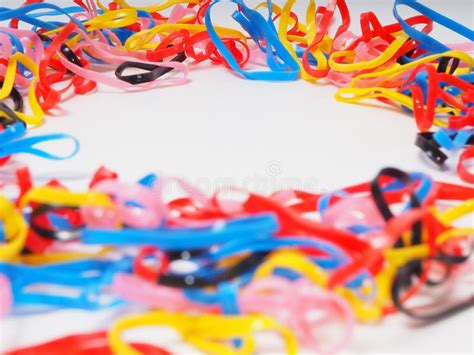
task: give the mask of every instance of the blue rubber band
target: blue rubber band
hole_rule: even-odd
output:
[[[398,12],[398,6],[405,5],[422,14],[428,17],[437,23],[455,32],[471,41],[474,41],[474,31],[451,19],[437,12],[414,0],[395,0],[393,10],[393,14],[406,34],[419,43],[420,47],[430,52],[428,55],[434,53],[441,53],[451,50],[446,45],[438,41],[432,37],[418,30],[411,26],[402,18]]]
[[[104,288],[111,283],[114,276],[117,272],[131,272],[132,258],[124,258],[118,262],[90,259],[64,263],[58,263],[41,266],[29,266],[4,263],[0,263],[0,271],[10,279],[14,296],[15,305],[39,305],[57,308],[75,308],[93,310],[120,305],[124,302],[116,298],[102,303],[100,297]],[[77,295],[72,296],[64,295],[55,295],[48,292],[26,290],[32,285],[49,285],[69,288],[75,290]]]
[[[457,133],[453,141],[454,147],[458,149],[465,147],[472,136],[474,136],[474,129],[469,129],[471,130],[462,130]]]
[[[16,140],[22,137],[26,134],[26,127],[24,123],[20,122],[17,122],[9,126],[2,131],[0,133],[0,157],[1,155],[1,150],[3,146]]]
[[[146,187],[150,188],[155,184],[158,179],[158,175],[153,173],[152,173],[145,176],[138,181],[139,184]]]
[[[234,71],[244,77],[251,80],[290,81],[298,79],[300,69],[298,64],[279,40],[277,34],[273,25],[269,25],[269,22],[258,12],[247,7],[242,0],[216,0],[210,4],[205,16],[205,22],[208,33],[211,40],[219,52]],[[262,39],[265,44],[265,52],[267,55],[267,63],[271,71],[258,71],[250,72],[242,70],[236,60],[220,38],[214,28],[211,18],[212,8],[216,5],[223,2],[230,2],[239,6],[241,10],[241,15],[234,15],[244,27],[249,30],[251,35]],[[261,40],[256,42],[260,44]]]
[[[433,139],[442,147],[448,150],[461,149],[466,145],[473,133],[471,130],[464,130],[456,131],[448,130],[444,128],[440,128],[438,131],[433,134]]]
[[[62,216],[52,213],[48,213],[47,215],[48,223],[53,226],[60,229],[69,229],[71,228],[71,224],[68,220],[68,219]]]
[[[224,282],[218,286],[217,290],[217,294],[219,299],[219,303],[221,306],[223,314],[228,315],[236,315],[240,314],[238,302],[238,287],[232,283],[228,282]],[[236,348],[240,348],[242,343],[241,339],[234,339],[233,343]]]
[[[276,217],[272,214],[264,214],[260,215],[236,219],[220,223],[217,223],[210,227],[196,228],[175,228],[145,229],[141,230],[125,228],[120,230],[90,229],[83,229],[81,241],[85,244],[128,245],[149,245],[156,246],[163,250],[188,250],[208,248],[216,244],[220,244],[228,242],[232,240],[239,240],[249,242],[253,240],[269,238],[272,234],[278,230],[278,223]]]
[[[83,24],[72,16],[71,16],[61,8],[55,5],[46,3],[40,3],[36,4],[32,4],[28,5],[15,9],[4,8],[0,8],[0,21],[10,20],[14,18],[18,18],[20,20],[35,26],[42,28],[46,30],[54,30],[61,26],[56,25],[51,22],[46,22],[38,19],[28,13],[40,9],[51,9],[56,11],[61,14],[65,15],[73,22],[78,25],[81,29],[86,30]]]
[[[445,129],[439,129],[438,131],[433,134],[433,139],[442,147],[448,150],[453,150],[455,147],[451,138],[448,133]]]
[[[348,193],[342,190],[339,190],[325,194],[319,199],[317,209],[321,214],[324,214],[325,212],[329,207],[331,198],[334,196],[341,197],[345,197],[349,194]]]
[[[209,262],[214,263],[226,258],[234,256],[242,253],[251,252],[258,252],[271,251],[283,248],[299,248],[303,247],[314,248],[323,251],[335,260],[340,265],[348,261],[349,257],[343,250],[328,242],[311,238],[291,237],[280,237],[276,238],[273,237],[261,240],[248,241],[239,239],[227,242],[218,249],[205,254],[192,260],[198,260],[202,262]]]
[[[6,240],[4,228],[4,226],[2,222],[0,222],[0,242],[5,242]]]
[[[34,155],[43,158],[51,160],[63,160],[68,159],[76,155],[80,148],[80,142],[74,137],[67,134],[48,134],[29,137],[17,139],[25,134],[26,129],[23,123],[17,122],[0,133],[0,158],[1,158],[21,153]],[[74,144],[74,148],[69,154],[61,156],[33,147],[42,143],[54,141],[58,141],[60,140],[71,140]]]

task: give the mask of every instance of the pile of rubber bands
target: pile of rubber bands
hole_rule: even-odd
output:
[[[74,192],[55,179],[37,187],[28,168],[14,159],[19,152],[51,159],[66,159],[78,153],[79,141],[65,133],[30,135],[29,129],[43,124],[45,114],[57,108],[66,97],[91,93],[106,85],[132,92],[187,83],[189,73],[203,61],[223,66],[243,78],[253,80],[322,82],[340,87],[335,98],[346,103],[374,99],[412,114],[419,130],[414,141],[436,165],[443,166],[450,155],[459,155],[458,174],[463,181],[474,184],[474,174],[465,163],[474,157],[474,43],[474,31],[413,0],[394,0],[394,23],[383,25],[372,11],[360,15],[360,35],[350,31],[351,15],[345,0],[331,0],[321,6],[310,0],[303,20],[293,10],[296,0],[290,0],[280,7],[268,0],[252,9],[241,0],[170,0],[144,7],[134,7],[131,1],[74,0],[67,8],[39,0],[28,0],[16,9],[0,8],[0,316],[64,309],[96,310],[133,304],[149,309],[149,313],[124,317],[107,330],[69,336],[40,345],[12,351],[8,354],[171,354],[164,344],[128,342],[122,334],[130,329],[145,326],[172,327],[184,341],[203,352],[215,354],[252,354],[259,348],[258,333],[274,333],[282,339],[280,351],[295,355],[301,347],[317,353],[337,353],[349,343],[356,322],[376,322],[399,311],[419,322],[433,322],[473,306],[474,297],[465,276],[472,275],[474,188],[434,181],[427,174],[384,168],[373,180],[324,194],[285,190],[264,196],[232,187],[208,196],[181,178],[151,174],[134,183],[121,182],[117,173],[101,167],[93,176],[85,192]],[[469,40],[465,43],[445,44],[430,35],[437,24]],[[75,148],[68,154],[40,149],[45,141],[71,139]],[[220,7],[233,7],[232,19],[239,26],[223,27],[212,24]],[[181,196],[170,198],[166,193],[172,185],[182,190]],[[404,6],[419,14],[406,18],[399,13]]]

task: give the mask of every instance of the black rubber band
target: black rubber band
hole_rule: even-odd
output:
[[[264,260],[268,253],[269,252],[258,252],[250,255],[229,268],[220,270],[219,272],[211,277],[196,277],[192,275],[164,274],[159,276],[158,283],[161,285],[178,288],[186,288],[190,289],[207,287],[211,286],[215,286],[222,282],[231,280],[251,270],[260,264]]]
[[[134,62],[123,62],[116,70],[115,74],[118,79],[129,83],[133,85],[143,84],[154,81],[164,75],[175,69],[171,67],[161,66],[153,64]],[[138,74],[128,75],[123,75],[124,71],[131,68],[145,70],[146,72]],[[174,58],[171,60],[174,61],[183,62],[186,58],[185,52],[181,52]]]
[[[399,268],[392,284],[391,294],[393,303],[400,312],[405,314],[414,319],[427,322],[431,322],[440,320],[458,313],[474,305],[474,294],[467,299],[447,309],[436,312],[432,312],[425,314],[419,313],[404,306],[402,300],[401,296],[403,288],[407,288],[411,286],[413,276],[417,275],[419,266],[418,265],[423,261],[419,260],[413,260]]]
[[[399,180],[405,184],[410,184],[410,179],[408,174],[396,168],[387,167],[381,170],[375,178],[371,181],[370,186],[372,195],[379,210],[386,221],[387,221],[394,217],[394,216],[387,203],[383,195],[383,193],[377,181],[383,176],[389,176]],[[412,205],[415,207],[419,207],[419,202],[416,196],[412,195],[411,198]]]
[[[411,182],[408,174],[398,169],[389,167],[382,169],[376,177],[371,181],[370,186],[372,196],[377,207],[385,220],[387,221],[391,220],[394,216],[386,200],[380,187],[378,181],[382,176],[389,176],[395,178],[408,185]],[[412,244],[415,245],[420,244],[422,239],[422,225],[421,221],[418,221],[413,224],[412,233]],[[414,193],[410,194],[411,205],[415,208],[422,206]],[[401,247],[404,245],[401,238],[396,242],[395,247]]]
[[[36,218],[46,213],[51,212],[68,209],[74,210],[78,210],[78,207],[66,206],[56,206],[47,204],[43,204],[33,209],[33,210],[30,216],[30,226],[33,231],[41,237],[49,239],[57,240],[66,241],[72,240],[80,238],[81,229],[85,226],[80,226],[72,227],[68,229],[51,229],[42,227],[36,222]]]
[[[0,113],[4,113],[0,116],[0,126],[1,124],[3,128],[6,128],[14,124],[19,122],[23,124],[26,128],[26,125],[24,121],[20,119],[14,111],[9,107],[3,103],[0,102]]]
[[[84,67],[83,66],[80,60],[71,48],[64,43],[62,43],[60,49],[61,52],[66,58],[69,62],[76,65],[80,67]],[[40,38],[43,42],[52,42],[52,40],[50,37],[43,34],[37,33]]]
[[[423,132],[416,135],[415,145],[421,149],[427,156],[430,160],[434,162],[437,166],[442,167],[448,158],[446,154],[441,151],[440,147],[434,139],[432,139],[434,133],[428,132]]]
[[[6,99],[8,99],[8,98],[12,100],[14,105],[13,110],[19,112],[23,112],[24,108],[24,103],[23,98],[19,91],[13,86],[11,91],[9,95]],[[0,90],[4,85],[3,81],[0,81]]]
[[[450,74],[454,74],[454,73],[459,66],[460,62],[460,59],[451,57],[444,57],[440,59],[439,64],[437,70],[438,73],[446,73],[448,68],[449,63],[452,58],[452,64],[449,72]]]
[[[198,257],[207,252],[208,250],[204,249],[200,250],[198,249],[196,250],[182,250],[166,252],[166,255],[169,261],[182,260],[188,260],[192,258]]]
[[[83,66],[79,58],[70,47],[65,44],[62,44],[60,49],[61,53],[65,56],[68,61],[80,67],[84,67]]]

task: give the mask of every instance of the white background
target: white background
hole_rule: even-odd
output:
[[[380,168],[390,165],[404,169],[426,172],[441,180],[459,182],[452,170],[440,171],[427,162],[414,145],[416,127],[412,117],[397,110],[339,103],[333,98],[336,88],[318,84],[312,85],[302,81],[287,83],[254,82],[241,79],[222,67],[204,64],[191,69],[189,84],[139,93],[124,93],[105,87],[90,95],[73,97],[63,103],[36,133],[67,132],[80,139],[83,148],[75,158],[64,162],[52,162],[24,156],[22,160],[28,163],[37,178],[42,179],[52,176],[71,178],[74,185],[87,186],[83,179],[103,164],[119,172],[123,179],[134,181],[150,171],[182,176],[210,191],[226,182],[263,192],[267,192],[284,187],[290,182],[293,187],[324,191],[371,179]],[[394,316],[383,321],[380,326],[359,326],[349,351],[353,353],[472,353],[473,311],[468,311],[443,322],[415,329],[405,317]],[[50,339],[71,332],[89,331],[109,326],[119,310],[94,313],[75,311],[56,312],[38,316],[8,318],[0,325],[0,349],[8,349]],[[433,0],[424,2],[473,29],[473,0]],[[348,0],[353,16],[353,28],[357,31],[357,13],[370,10],[376,11],[383,22],[392,21],[392,1]],[[463,40],[448,31],[437,30],[436,34],[450,43]],[[1,6],[13,6],[20,1],[0,0]],[[307,2],[297,0],[298,8],[303,9]],[[50,1],[59,4],[70,4],[70,1]],[[142,4],[153,2],[144,0],[130,3]]]

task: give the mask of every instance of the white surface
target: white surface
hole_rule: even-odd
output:
[[[239,185],[264,193],[288,186],[319,191],[332,189],[372,178],[379,169],[387,165],[426,172],[441,180],[459,182],[454,173],[438,171],[425,161],[414,144],[416,129],[412,117],[399,111],[338,103],[333,97],[336,88],[301,81],[286,83],[253,82],[240,79],[222,67],[201,65],[191,72],[188,85],[139,93],[127,94],[103,87],[92,95],[74,97],[61,105],[38,132],[68,132],[79,138],[82,145],[80,155],[68,161],[56,163],[28,157],[24,157],[38,177],[63,175],[79,177],[88,176],[102,164],[118,171],[124,180],[134,180],[151,171],[158,171],[185,177],[209,191],[225,184]],[[473,311],[468,311],[447,320],[427,327],[414,329],[405,317],[388,318],[379,326],[357,328],[355,338],[349,351],[356,353],[472,353]],[[0,350],[47,340],[71,332],[89,331],[109,326],[117,310],[94,313],[70,311],[51,313],[46,315],[7,319],[0,325]],[[473,28],[473,2],[469,0],[433,1],[425,2]],[[391,16],[392,1],[349,0],[353,13],[370,10],[376,11],[385,23]],[[449,42],[457,41],[458,37],[441,30],[440,35]],[[2,5],[11,6],[19,2],[1,0]],[[305,7],[306,1],[298,1],[298,6]],[[74,181],[84,187],[84,180]]]

